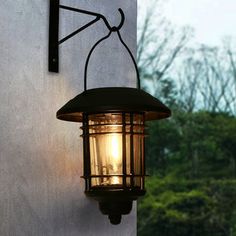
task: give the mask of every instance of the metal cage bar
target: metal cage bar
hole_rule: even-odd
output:
[[[123,183],[125,189],[127,187],[126,178],[126,172],[127,174],[126,165],[127,161],[126,160],[126,113],[122,113],[122,124],[123,122],[122,131],[122,159],[123,175]]]
[[[144,190],[145,186],[145,174],[146,176],[145,169],[145,139],[146,138],[142,137],[142,157],[140,161],[141,161],[141,173],[143,177],[142,178],[142,187]],[[143,124],[145,124],[145,116],[143,113]],[[145,134],[145,129],[144,132]]]
[[[89,114],[83,113],[83,132],[84,156],[84,176],[81,176],[85,179],[86,185],[86,192],[98,190],[104,188],[108,190],[111,189],[118,189],[126,191],[127,190],[131,191],[135,189],[140,189],[141,192],[144,188],[145,169],[144,160],[145,157],[144,152],[144,134],[145,132],[144,127],[145,123],[144,119],[144,115],[143,113],[141,121],[137,122],[134,121],[136,115],[142,115],[138,113],[128,112],[123,112],[121,113],[116,113],[121,116],[122,122],[122,132],[118,132],[122,135],[122,174],[104,174],[92,175],[91,172],[90,140],[91,135],[90,131],[91,125],[89,121]],[[122,184],[112,185],[102,185],[100,181],[98,182],[99,184],[93,186],[92,179],[112,178],[113,177],[118,177],[122,178]],[[134,138],[135,134],[139,136],[142,143],[142,149],[140,153],[140,160],[135,160],[134,150]],[[130,147],[130,157],[127,156],[127,135],[129,135]],[[135,173],[135,161],[140,165],[140,173]],[[130,173],[127,173],[127,158],[131,159],[130,160]],[[135,183],[135,178],[139,178],[140,182],[137,186]],[[140,131],[134,130],[135,128],[143,130]],[[109,125],[109,123],[101,124],[102,125]],[[103,134],[112,134],[108,132]],[[98,135],[101,133],[96,133],[94,134]],[[135,144],[135,145],[139,145],[139,142]],[[127,179],[129,179],[129,183],[127,183]],[[139,131],[141,133],[135,133]],[[135,148],[140,148],[139,146]],[[126,127],[129,126],[129,129]]]
[[[85,112],[83,115],[83,124],[85,128],[83,130],[83,136],[84,134],[83,143],[83,150],[84,156],[83,154],[84,167],[85,184],[86,183],[85,189],[88,190],[91,188],[91,178],[87,178],[90,176],[91,176],[90,157],[90,146],[89,137],[88,120],[88,116]]]
[[[133,128],[134,128],[133,123],[133,113],[130,113],[130,171],[132,176],[134,176],[135,172],[134,174],[134,147],[133,143],[134,145],[133,139],[134,135]],[[131,188],[135,187],[134,186],[134,178],[131,178]]]

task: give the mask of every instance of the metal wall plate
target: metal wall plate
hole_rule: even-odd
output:
[[[59,0],[50,0],[49,23],[49,37],[48,56],[48,70],[51,72],[59,72],[59,4],[60,4]]]
[[[105,16],[98,13],[85,10],[71,7],[70,6],[60,5],[60,0],[50,0],[49,21],[49,34],[48,57],[48,69],[50,72],[54,72],[58,73],[59,71],[59,45],[76,35],[87,28],[94,24],[99,20],[103,20],[103,21],[110,32],[115,31],[119,32],[124,23],[125,16],[121,8],[117,10],[119,11],[121,16],[121,20],[120,24],[116,27],[111,27],[108,22]],[[88,15],[92,17],[94,18],[89,22],[68,35],[61,39],[59,39],[59,24],[60,8],[64,10],[75,12]],[[121,40],[124,45],[127,49],[129,51],[128,47],[123,43],[123,40]]]

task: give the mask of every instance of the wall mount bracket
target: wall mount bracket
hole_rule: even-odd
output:
[[[61,5],[60,4],[60,0],[50,0],[49,23],[49,37],[48,58],[48,69],[50,72],[54,72],[58,73],[59,71],[59,45],[66,41],[100,20],[103,20],[105,24],[109,31],[119,31],[123,25],[124,23],[125,17],[123,12],[122,9],[118,9],[121,15],[121,21],[119,25],[111,27],[107,20],[105,16],[101,14],[93,12],[75,8],[69,6]],[[59,39],[59,25],[60,9],[76,12],[96,17],[88,23],[65,37],[61,39]]]

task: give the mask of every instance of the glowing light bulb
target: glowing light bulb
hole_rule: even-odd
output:
[[[112,135],[111,140],[111,151],[112,159],[113,157],[114,161],[118,161],[119,160],[120,152],[119,154],[120,150],[119,139],[118,135]]]
[[[111,178],[111,184],[114,185],[121,184],[119,177],[115,176],[114,176],[112,177]]]
[[[119,167],[121,166],[122,162],[121,157],[122,159],[121,152],[121,139],[119,135],[117,134],[115,134],[111,136],[111,148],[110,146],[111,152],[111,160],[112,170],[113,174],[119,174]],[[111,177],[111,184],[114,185],[121,184],[121,182],[120,177],[116,176],[112,176],[114,177]]]

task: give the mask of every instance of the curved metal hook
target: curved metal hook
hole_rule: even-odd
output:
[[[104,22],[107,27],[110,31],[119,31],[122,27],[124,23],[125,19],[125,16],[123,11],[120,7],[118,10],[120,13],[121,17],[121,21],[119,25],[117,26],[115,26],[111,27],[107,20],[105,16],[99,14],[99,16]]]
[[[86,60],[84,74],[84,91],[88,90],[87,89],[87,75],[88,65],[92,54],[96,47],[103,41],[108,38],[109,38],[110,34],[111,36],[112,31],[108,31],[110,32],[105,36],[96,42],[95,44],[90,51]]]
[[[125,16],[123,10],[120,8],[118,9],[121,15],[121,21],[119,25],[118,26],[117,28],[116,26],[117,30],[117,31],[121,29],[123,25],[125,20]]]
[[[119,25],[111,27],[105,17],[105,16],[99,14],[97,17],[100,18],[102,18],[104,22],[109,30],[109,33],[105,36],[96,42],[95,44],[90,51],[86,60],[84,74],[84,91],[88,90],[87,89],[87,75],[88,65],[92,54],[95,49],[100,43],[108,38],[109,38],[112,33],[113,32],[117,32],[119,38],[121,42],[128,52],[132,60],[135,67],[137,79],[137,86],[139,90],[140,88],[140,77],[137,64],[135,58],[127,45],[122,38],[120,33],[119,31],[122,27],[124,23],[125,19],[125,16],[123,10],[119,8],[118,10],[119,10],[121,17],[121,21]]]
[[[117,31],[118,36],[121,42],[127,50],[132,60],[135,67],[136,74],[137,80],[137,85],[138,89],[141,89],[141,85],[140,76],[137,63],[136,62],[135,58],[132,53],[128,46],[127,45],[122,38],[120,33],[121,32]]]
[[[105,17],[106,16],[104,16],[100,14],[98,14],[98,18],[99,17],[103,20],[109,31],[111,31],[111,29],[112,29],[110,25]]]

